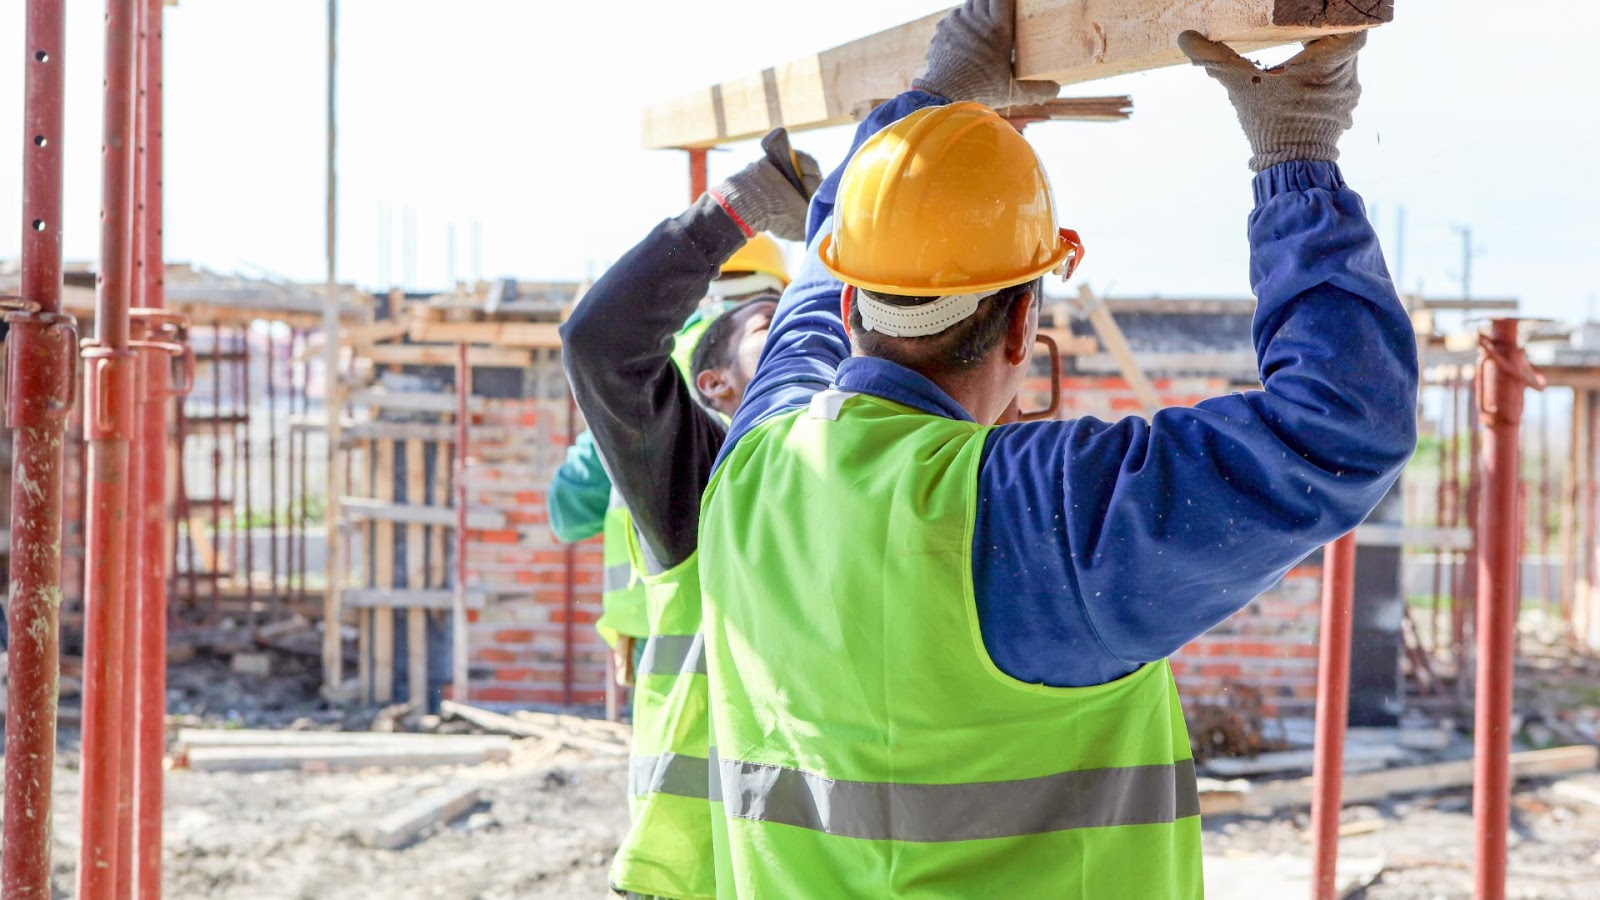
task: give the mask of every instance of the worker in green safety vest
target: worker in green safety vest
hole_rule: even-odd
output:
[[[632,527],[620,528],[634,577],[646,590],[646,636],[635,671],[634,740],[629,782],[633,819],[610,868],[612,886],[631,895],[710,899],[715,893],[709,786],[707,688],[699,646],[700,600],[678,577],[693,549],[700,495],[731,416],[755,365],[778,294],[788,282],[779,245],[758,230],[796,238],[802,231],[806,200],[819,177],[813,160],[790,150],[781,131],[765,141],[766,157],[724,182],[678,217],[665,221],[596,281],[562,329],[564,360],[577,402],[616,490],[628,508]]]
[[[1040,101],[1057,87],[1012,81],[1013,3],[971,0],[940,23],[915,88],[875,109],[859,126],[848,164],[825,180],[809,207],[808,256],[770,323],[764,355],[732,423],[701,507],[697,567],[681,571],[679,589],[700,592],[712,721],[719,897],[794,900],[849,897],[1198,898],[1203,892],[1196,774],[1168,655],[1242,607],[1308,553],[1357,525],[1387,492],[1415,448],[1416,339],[1363,208],[1333,162],[1359,93],[1354,63],[1361,36],[1319,39],[1279,70],[1263,71],[1192,32],[1179,45],[1227,87],[1253,149],[1256,206],[1249,223],[1256,345],[1264,388],[1120,421],[1018,421],[1018,395],[1031,364],[1044,278],[1070,276],[1084,255],[1077,233],[1058,228],[1054,193],[1032,146],[990,107]],[[1192,209],[1195,229],[1211,228],[1206,209]]]

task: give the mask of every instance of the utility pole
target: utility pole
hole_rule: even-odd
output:
[[[326,261],[325,302],[323,320],[326,433],[327,441],[326,498],[327,582],[324,599],[323,672],[325,685],[335,689],[342,683],[343,650],[342,646],[340,588],[343,575],[342,540],[338,525],[342,489],[339,461],[341,394],[339,371],[340,347],[339,343],[340,305],[336,282],[336,231],[337,219],[336,186],[336,61],[338,0],[327,0],[326,134],[326,201],[325,243]]]

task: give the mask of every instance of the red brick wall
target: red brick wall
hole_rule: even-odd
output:
[[[569,443],[565,399],[490,400],[488,410],[477,418],[482,425],[507,425],[508,443],[470,448],[466,482],[470,509],[500,511],[506,518],[505,528],[468,531],[467,584],[494,593],[482,609],[471,612],[468,638],[471,699],[477,703],[558,704],[564,702],[568,611],[568,559],[571,555],[572,685],[574,703],[586,705],[604,704],[607,649],[592,627],[601,610],[602,550],[598,537],[570,549],[555,540],[549,528],[545,503],[546,488]]]

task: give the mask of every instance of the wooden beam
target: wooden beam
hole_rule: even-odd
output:
[[[419,712],[427,712],[428,678],[426,612],[420,606],[407,610],[407,651],[408,699]],[[425,526],[421,523],[407,523],[406,528],[406,588],[419,589],[424,588],[425,570]],[[422,505],[426,503],[425,495],[424,444],[418,440],[405,441],[406,499],[407,504]]]
[[[1370,27],[1393,19],[1393,0],[1365,0],[1359,3],[1329,3],[1321,0],[1101,0],[1017,0],[1016,76],[1023,80],[1047,80],[1070,84],[1184,63],[1189,60],[1177,49],[1176,36],[1184,30],[1195,30],[1244,52]]]
[[[397,589],[384,590],[370,589],[348,589],[343,593],[345,605],[354,608],[393,608],[450,609],[453,593],[450,589],[438,588]],[[489,592],[468,588],[468,607],[481,608]]]
[[[450,394],[436,393],[391,391],[375,388],[350,393],[346,399],[349,404],[396,410],[447,413],[455,413],[457,400]],[[469,398],[469,409],[480,412],[487,404],[483,398]]]
[[[1320,0],[1018,0],[1016,77],[1076,83],[1187,62],[1175,45],[1177,34],[1193,28],[1248,51],[1376,25],[1393,19],[1393,0],[1330,4]],[[707,147],[758,137],[781,125],[792,132],[856,121],[875,105],[901,93],[924,68],[927,46],[947,10],[790,62],[653,105],[644,112],[643,137],[646,148]]]
[[[545,322],[458,322],[417,320],[411,323],[408,332],[411,340],[424,343],[455,343],[484,344],[499,347],[540,348],[545,349],[562,347],[558,324]]]
[[[410,344],[381,344],[362,349],[359,354],[378,365],[403,365],[454,366],[457,358],[457,348],[452,345]],[[470,347],[468,354],[468,363],[472,366],[526,368],[532,365],[532,353],[524,349]]]
[[[419,746],[414,741],[388,746],[319,746],[297,747],[199,747],[189,750],[186,755],[187,768],[199,771],[240,771],[253,772],[283,770],[321,771],[358,769],[376,767],[412,767],[446,765],[471,765],[492,761],[504,761],[509,758],[509,747],[445,747]]]
[[[1450,789],[1471,785],[1473,776],[1473,760],[1462,760],[1344,775],[1342,798],[1343,804],[1370,803],[1394,795]],[[1312,777],[1257,783],[1247,790],[1216,792],[1210,798],[1203,794],[1203,814],[1253,813],[1268,812],[1277,808],[1309,805],[1312,794]],[[1594,771],[1600,756],[1600,747],[1580,745],[1511,754],[1511,774],[1514,779],[1552,776]]]
[[[520,737],[537,737],[558,740],[577,749],[585,749],[613,756],[626,756],[629,748],[624,744],[614,743],[586,735],[574,734],[562,727],[536,723],[451,701],[447,700],[441,702],[441,715],[460,718],[487,730]]]
[[[350,747],[381,747],[414,746],[433,748],[509,749],[510,741],[502,735],[445,735],[425,733],[393,732],[327,731],[316,730],[294,731],[265,729],[183,728],[178,733],[176,748],[180,754],[186,750],[199,747],[302,747],[325,746]]]
[[[373,612],[374,700],[381,705],[394,702],[394,615],[391,607],[376,607]],[[375,516],[373,555],[374,587],[380,591],[392,591],[395,586],[395,520]],[[378,501],[392,503],[396,490],[396,442],[389,440],[379,440],[376,446],[375,494]]]
[[[472,786],[443,787],[431,794],[412,801],[394,812],[370,824],[357,827],[354,832],[362,844],[377,849],[396,850],[412,844],[427,830],[437,825],[449,823],[474,808],[481,802],[482,794],[479,788]]]
[[[389,501],[358,497],[345,497],[341,502],[347,518],[353,521],[367,521],[412,524],[438,525],[453,528],[457,522],[453,507],[393,503]],[[468,509],[468,528],[475,530],[505,528],[506,520],[503,512],[492,510]]]
[[[1143,408],[1145,418],[1153,417],[1162,404],[1158,393],[1135,358],[1123,332],[1108,308],[1086,285],[1080,285],[1075,310],[1086,316],[1100,341],[1117,364],[1120,374],[1130,387]]]

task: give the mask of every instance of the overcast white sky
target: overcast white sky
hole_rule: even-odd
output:
[[[341,4],[339,277],[370,286],[404,281],[410,244],[415,288],[443,287],[449,274],[448,227],[456,225],[456,275],[473,276],[472,227],[481,222],[483,275],[558,280],[598,273],[662,217],[677,212],[688,199],[684,154],[639,149],[640,110],[647,102],[806,54],[947,6],[947,0],[812,0],[806,3],[501,0],[346,0]],[[1343,144],[1346,178],[1366,197],[1404,287],[1445,295],[1459,291],[1463,224],[1474,229],[1474,295],[1518,295],[1531,313],[1569,318],[1600,312],[1600,81],[1589,56],[1600,27],[1600,4],[1537,0],[1402,0],[1396,22],[1375,32],[1360,66],[1366,94]],[[167,245],[169,259],[319,281],[323,270],[324,0],[185,0],[167,12]],[[1067,88],[1066,94],[1130,93],[1136,114],[1127,124],[1036,124],[1028,132],[1051,171],[1063,224],[1078,228],[1089,250],[1080,277],[1117,295],[1242,296],[1248,291],[1244,222],[1250,206],[1247,147],[1221,89],[1196,69],[1181,67]],[[97,252],[103,2],[69,0],[66,254],[91,260]],[[0,0],[0,104],[0,201],[0,258],[16,257],[19,247],[23,0]],[[848,146],[847,128],[797,136],[830,169]],[[713,180],[752,158],[751,144],[712,157]],[[1398,210],[1408,212],[1403,265],[1397,257]],[[387,223],[389,272],[379,265]]]

